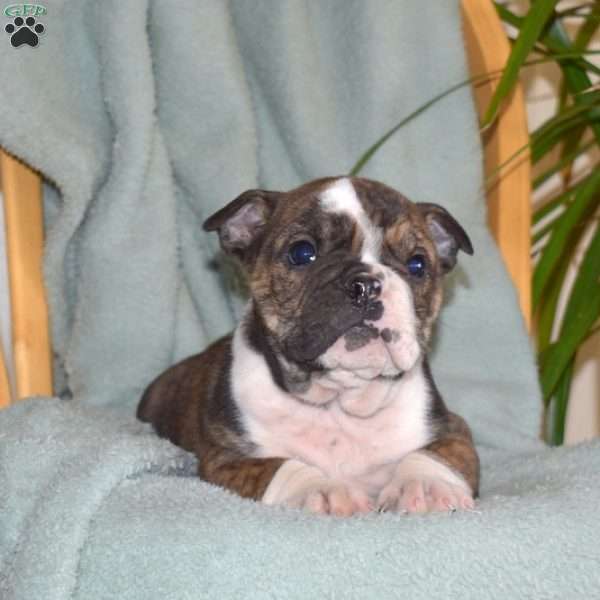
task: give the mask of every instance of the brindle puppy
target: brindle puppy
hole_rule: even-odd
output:
[[[251,298],[244,317],[234,333],[164,372],[147,389],[138,408],[138,418],[152,423],[159,434],[197,455],[199,477],[249,498],[342,516],[376,509],[415,512],[471,507],[478,491],[479,463],[468,427],[460,417],[448,411],[434,383],[426,356],[432,327],[442,303],[442,278],[455,264],[458,250],[472,254],[472,246],[464,230],[443,207],[432,204],[415,204],[384,184],[360,178],[328,178],[314,181],[286,193],[250,189],[207,220],[204,229],[218,232],[223,249],[240,260],[247,273]]]

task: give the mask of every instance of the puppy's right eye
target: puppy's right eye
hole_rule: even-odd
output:
[[[309,264],[315,260],[316,260],[317,254],[315,246],[309,240],[302,240],[296,242],[291,245],[288,251],[288,260],[291,265],[296,266],[301,266]]]
[[[426,260],[424,256],[420,254],[416,254],[409,259],[407,263],[407,267],[410,274],[418,278],[420,278],[424,276],[426,269]]]

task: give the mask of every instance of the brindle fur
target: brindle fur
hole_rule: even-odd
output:
[[[479,458],[475,450],[471,433],[465,421],[460,416],[448,411],[439,439],[431,443],[424,448],[426,452],[445,463],[463,476],[473,491],[474,496],[477,497],[479,492],[480,470]]]
[[[283,461],[278,458],[259,459],[248,457],[254,446],[246,440],[238,424],[237,409],[231,397],[228,382],[229,367],[231,362],[231,335],[217,341],[202,353],[191,357],[177,364],[158,377],[146,390],[139,405],[137,415],[141,420],[151,422],[158,434],[199,457],[198,474],[202,479],[234,491],[243,497],[259,499]]]
[[[366,318],[375,321],[381,308],[376,302],[359,308],[346,301],[343,281],[366,269],[359,259],[363,235],[349,216],[319,213],[316,219],[317,195],[336,178],[328,178],[311,182],[287,193],[249,190],[205,222],[206,230],[218,230],[223,248],[240,260],[247,273],[252,305],[245,332],[251,346],[264,355],[277,385],[288,391],[300,390],[307,385],[312,372],[320,368],[317,358],[353,325],[360,329]],[[198,456],[199,477],[249,498],[260,499],[284,457],[256,458],[252,456],[255,448],[243,429],[230,388],[231,339],[228,335],[202,352],[172,367],[154,381],[145,392],[138,408],[138,417],[153,424],[159,434]],[[433,238],[426,233],[429,219],[450,219],[444,225],[453,230],[457,248],[472,253],[470,243],[461,227],[439,206],[414,204],[394,190],[376,182],[355,178],[352,182],[362,206],[373,223],[385,229],[381,260],[402,275],[410,283],[416,313],[419,340],[425,352],[442,300],[442,276],[453,264],[454,257],[439,257]],[[429,422],[437,438],[424,449],[463,475],[476,495],[479,485],[479,462],[468,427],[461,418],[448,411],[433,382],[426,360],[425,373],[434,392]],[[289,268],[285,255],[292,242],[309,237],[317,246],[320,255],[309,277],[306,270]],[[226,226],[229,219],[250,202],[256,208],[251,239],[238,239]],[[416,281],[407,276],[406,262],[415,251],[425,255],[429,268],[424,280]],[[357,344],[361,335],[356,330],[346,339],[350,345]]]

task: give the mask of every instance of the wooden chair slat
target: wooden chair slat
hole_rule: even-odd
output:
[[[531,170],[528,151],[524,151],[504,168],[487,191],[488,223],[502,254],[504,261],[518,292],[521,309],[528,328],[531,323],[531,261],[530,257],[531,239]],[[510,53],[510,46],[504,29],[491,0],[462,0],[464,34],[471,75],[499,72],[504,66]],[[484,157],[484,170],[486,177],[494,174],[500,165],[504,164],[520,150],[527,147],[529,138],[524,97],[521,85],[517,85],[509,100],[504,106],[496,124],[483,133]],[[473,86],[475,102],[481,119],[497,85],[499,77]]]
[[[39,175],[4,151],[0,151],[0,168],[2,172],[2,186],[4,202],[7,252],[12,322],[12,337],[16,395],[18,399],[36,395],[52,395],[51,351],[48,315],[42,269],[43,249],[43,222],[41,180]]]

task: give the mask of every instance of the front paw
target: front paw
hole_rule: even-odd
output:
[[[405,457],[397,466],[391,479],[379,494],[376,505],[380,511],[391,511],[411,513],[421,513],[439,511],[469,510],[474,508],[474,501],[470,487],[462,477],[444,464],[421,452],[413,452]]]
[[[284,462],[277,472],[264,494],[262,501],[268,505],[281,504],[294,508],[303,509],[316,514],[327,514],[339,516],[348,516],[373,510],[372,502],[366,492],[361,489],[338,482],[328,478],[321,470],[296,460],[291,459]]]
[[[381,492],[377,500],[377,508],[383,512],[390,511],[412,513],[421,513],[439,511],[447,512],[457,510],[469,510],[474,508],[474,501],[470,492],[463,486],[454,485],[443,480],[423,478],[413,478],[402,481],[394,481],[386,486]]]
[[[367,494],[361,490],[355,489],[344,485],[324,481],[319,485],[307,489],[285,501],[288,506],[303,509],[316,514],[334,515],[344,517],[351,516],[355,514],[363,514],[373,510],[373,505]]]

